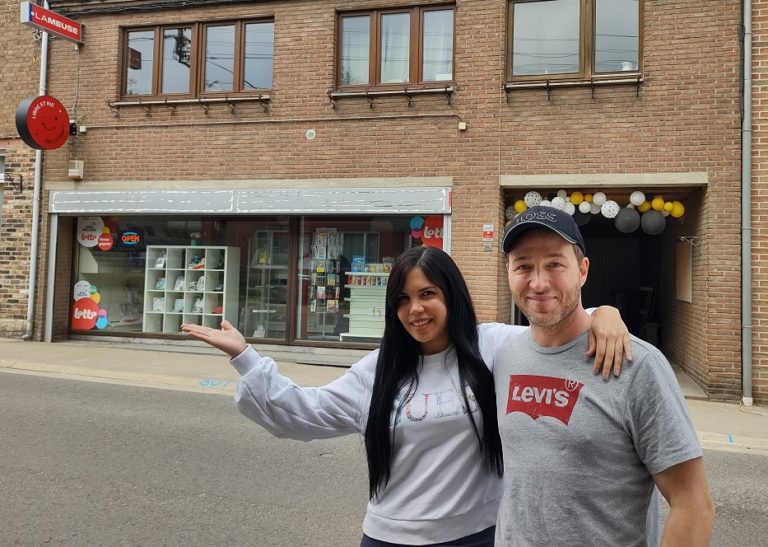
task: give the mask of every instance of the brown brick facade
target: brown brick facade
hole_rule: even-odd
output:
[[[210,188],[211,182],[289,179],[339,179],[450,176],[453,188],[452,253],[466,275],[481,320],[509,320],[511,309],[498,242],[487,252],[479,235],[483,224],[494,224],[498,239],[507,206],[528,189],[543,189],[524,177],[573,176],[562,185],[575,190],[593,175],[657,176],[703,174],[707,186],[669,187],[685,196],[686,214],[682,222],[671,223],[658,240],[658,315],[663,318],[664,351],[715,398],[734,399],[741,394],[740,269],[740,218],[739,4],[722,0],[692,3],[644,1],[642,85],[587,87],[554,89],[550,96],[542,89],[504,91],[507,3],[501,0],[456,1],[454,92],[449,103],[443,95],[414,96],[410,107],[404,97],[339,99],[334,109],[326,93],[333,88],[336,10],[410,5],[394,1],[281,1],[133,12],[76,14],[78,9],[98,7],[96,2],[52,2],[86,25],[86,44],[78,51],[71,43],[55,39],[51,49],[50,93],[72,108],[70,115],[88,129],[60,150],[45,154],[45,188],[109,189],[153,186],[153,181],[189,181],[188,188]],[[118,99],[120,26],[263,16],[275,18],[274,86],[266,113],[259,103],[237,103],[232,113],[226,104],[212,104],[206,113],[199,105],[180,105],[174,110],[159,106],[110,108],[107,103]],[[762,266],[765,234],[761,230],[761,118],[756,112],[754,174],[755,400],[768,401],[768,363],[766,359]],[[693,237],[693,303],[675,299],[675,247],[681,236]],[[56,286],[55,333],[65,335],[69,286],[67,272]],[[72,222],[60,219],[59,271],[69,272],[67,246],[71,243]],[[68,159],[85,160],[85,180],[74,184],[65,176]],[[755,106],[759,106],[762,47],[755,38]],[[5,188],[2,243],[6,244],[7,214],[21,214],[23,207],[9,204]],[[624,195],[628,188],[602,180],[602,189]],[[316,129],[317,138],[309,142],[304,135],[308,128]],[[13,289],[1,287],[0,298],[7,302]],[[467,123],[467,131],[458,130],[459,120]],[[755,16],[755,33],[764,20]],[[39,304],[38,326],[44,312]]]

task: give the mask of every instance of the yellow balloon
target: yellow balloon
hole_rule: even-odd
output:
[[[685,207],[682,203],[678,201],[674,201],[670,214],[674,218],[679,218],[683,216],[685,211]]]
[[[574,205],[578,205],[582,202],[584,201],[584,195],[580,192],[577,191],[572,193],[570,197],[571,201]]]
[[[592,194],[587,193],[587,194],[584,195],[584,201],[591,203],[593,198]]]
[[[521,213],[527,210],[527,206],[524,201],[525,200],[519,199],[521,200],[517,200],[514,204],[514,208],[517,213]]]
[[[645,200],[642,204],[638,206],[638,210],[641,214],[650,210],[652,206],[650,201]]]
[[[504,225],[505,229],[512,223],[512,220],[507,220]]]
[[[106,226],[102,229],[102,233],[107,234],[111,233],[110,232],[110,228]]]
[[[92,294],[91,293],[90,297],[96,304],[100,303],[101,297],[100,293],[96,292]]]
[[[673,208],[673,203],[671,202],[665,202],[663,206],[663,209],[666,211],[671,212],[671,211]]]
[[[651,204],[652,208],[657,211],[662,211],[664,208],[664,201],[663,197],[656,197],[652,200]]]

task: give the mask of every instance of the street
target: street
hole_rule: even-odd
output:
[[[307,443],[276,439],[240,416],[229,397],[0,372],[0,489],[3,493],[0,526],[0,545],[75,545],[79,546],[144,545],[356,546],[359,542],[367,492],[364,453],[360,438],[355,436]],[[767,455],[706,450],[705,456],[718,511],[714,546],[763,545],[768,533],[768,459]]]

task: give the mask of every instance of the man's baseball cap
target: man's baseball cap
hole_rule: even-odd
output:
[[[570,243],[577,245],[586,254],[585,245],[582,235],[572,216],[561,210],[546,206],[534,206],[515,216],[505,231],[502,243],[503,253],[508,253],[514,241],[522,234],[532,229],[542,228],[552,230]]]

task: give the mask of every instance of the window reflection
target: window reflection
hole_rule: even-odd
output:
[[[445,81],[452,80],[453,40],[453,10],[441,10],[439,11],[428,11],[424,12],[423,35],[423,64],[422,69],[424,81]]]
[[[204,76],[204,91],[233,91],[234,76],[234,24],[224,26],[208,27],[206,31],[205,63]]]
[[[595,72],[606,72],[633,71],[638,70],[639,49],[639,0],[596,0],[595,59]]]
[[[243,89],[268,89],[272,87],[273,60],[274,54],[274,22],[250,24],[245,25],[245,49]]]
[[[341,84],[346,85],[368,84],[369,78],[370,19],[367,15],[357,17],[345,17],[341,19]]]
[[[164,29],[163,38],[162,93],[189,93],[189,88],[191,57],[191,28],[186,28]]]
[[[126,86],[126,95],[147,95],[152,93],[153,52],[154,50],[154,31],[149,30],[145,31],[134,31],[128,33],[128,40]]]
[[[580,14],[579,0],[552,0],[544,2],[514,3],[513,50],[512,71],[515,76],[579,72],[579,32]]]
[[[404,13],[402,14],[389,14],[381,16],[381,62],[380,67],[381,83],[398,83],[407,82],[409,78],[410,32],[410,14]]]

